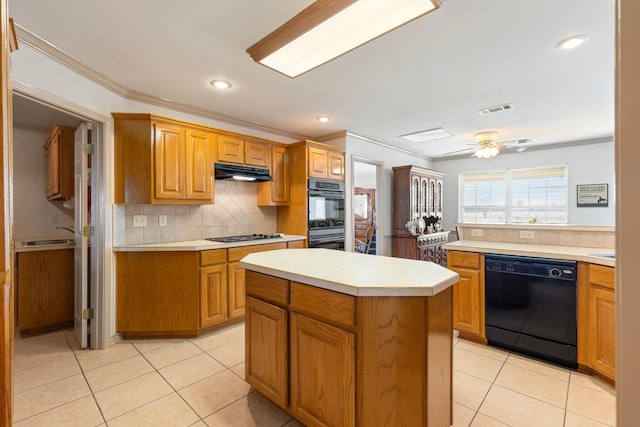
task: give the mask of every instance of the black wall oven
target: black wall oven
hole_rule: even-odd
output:
[[[486,254],[485,259],[485,297],[486,333],[489,344],[495,345],[560,364],[577,369],[577,321],[576,262],[541,258]]]
[[[309,248],[324,248],[340,250],[344,250],[345,218],[345,211],[344,206],[345,198],[344,183],[340,181],[315,179],[311,178],[308,183],[308,232],[309,236],[308,245]]]

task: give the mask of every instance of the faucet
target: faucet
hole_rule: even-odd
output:
[[[58,229],[63,229],[68,231],[75,235],[75,231],[72,229],[74,228],[62,226],[58,226],[58,227],[55,228]]]

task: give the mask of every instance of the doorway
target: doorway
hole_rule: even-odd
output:
[[[380,217],[381,183],[382,164],[371,160],[354,157],[352,161],[352,189],[353,237],[353,251],[375,255],[384,254],[384,243],[380,237],[381,224],[384,219]]]
[[[76,329],[86,324],[85,333],[77,336],[82,347],[101,348],[106,346],[103,316],[104,299],[103,260],[104,236],[99,230],[104,230],[103,185],[104,175],[102,142],[104,131],[104,122],[96,121],[96,117],[89,118],[71,109],[57,105],[48,97],[33,93],[32,89],[20,90],[20,82],[15,83],[13,97],[14,164],[13,169],[14,195],[13,199],[14,221],[14,239],[37,237],[70,238],[74,243],[70,251],[74,252],[71,262],[74,273],[74,292],[83,297],[74,297],[73,314]],[[91,159],[91,163],[85,165],[85,177],[90,177],[83,180],[85,198],[71,197],[49,197],[46,193],[51,179],[47,171],[44,146],[55,124],[74,130],[88,125],[93,128],[94,152],[90,154],[90,146],[82,147],[85,158]],[[79,268],[73,267],[78,253],[84,253],[85,262],[78,264]],[[78,154],[71,135],[71,155]],[[86,284],[86,293],[78,293],[82,281]],[[74,161],[72,157],[70,169],[74,173]],[[95,309],[85,311],[89,306]],[[20,312],[15,310],[19,318]]]

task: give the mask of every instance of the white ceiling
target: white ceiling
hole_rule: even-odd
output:
[[[447,0],[442,8],[293,80],[253,62],[244,50],[313,2],[309,0],[250,1],[192,0],[109,0],[10,0],[10,15],[19,26],[45,40],[132,93],[144,94],[198,108],[213,117],[223,115],[299,137],[317,138],[342,130],[433,158],[468,147],[477,131],[498,130],[500,140],[530,138],[532,146],[612,138],[614,126],[614,0]],[[414,143],[400,139],[399,135],[443,126],[455,136],[430,142]],[[589,43],[569,52],[554,48],[559,40],[582,32],[592,36]],[[487,116],[478,115],[477,110],[505,103],[513,103],[513,109]],[[217,78],[230,80],[234,88],[226,91],[214,91],[208,83]],[[314,119],[325,113],[333,119],[324,125]]]

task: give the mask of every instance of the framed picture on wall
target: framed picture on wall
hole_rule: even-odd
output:
[[[608,207],[608,184],[584,184],[582,185],[577,185],[577,207]]]

